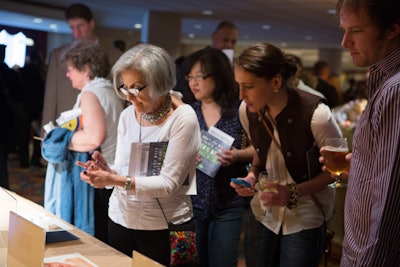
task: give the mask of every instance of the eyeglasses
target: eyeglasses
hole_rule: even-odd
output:
[[[135,88],[137,87],[133,88],[127,88],[129,89],[124,88],[124,85],[122,85],[117,88],[126,96],[129,96],[127,95],[131,94],[136,97],[139,95],[140,91],[141,91],[147,87],[147,85],[141,86],[143,87]]]
[[[210,77],[212,75],[210,74],[202,76],[185,76],[185,79],[190,82],[190,81],[195,80],[197,82],[203,81]]]

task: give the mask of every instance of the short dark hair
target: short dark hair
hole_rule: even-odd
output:
[[[328,67],[329,67],[328,63],[324,61],[320,60],[321,61],[318,61],[314,64],[313,69],[313,73],[317,76],[319,76],[322,72],[322,70]]]
[[[93,15],[91,9],[87,6],[83,4],[79,3],[77,3],[70,5],[66,10],[65,12],[65,16],[66,20],[78,18],[81,18],[89,22],[92,20],[93,20]]]
[[[216,31],[217,31],[222,28],[229,28],[234,29],[238,30],[237,29],[236,25],[233,22],[225,20],[223,21],[221,21],[217,26],[215,30]]]

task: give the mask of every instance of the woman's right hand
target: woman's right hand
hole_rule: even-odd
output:
[[[109,185],[112,185],[113,181],[111,180],[112,174],[116,174],[116,172],[111,170],[108,165],[105,159],[100,152],[96,151],[92,154],[92,159],[85,162],[76,161],[76,165],[77,165],[87,170],[82,171],[80,174],[81,179],[85,182],[96,188],[103,188]]]
[[[241,178],[238,177],[238,179],[242,179],[249,183],[252,186],[250,187],[244,187],[237,184],[233,182],[230,182],[230,186],[235,189],[235,190],[239,196],[245,197],[254,196],[257,191],[254,189],[255,183],[255,179],[253,176],[249,175],[245,176],[247,177]]]
[[[90,170],[102,170],[110,172],[112,172],[113,171],[109,168],[108,164],[105,159],[100,152],[96,151],[92,154],[92,160],[89,160],[86,162],[77,161],[76,164],[77,165],[83,168]]]
[[[92,155],[92,158],[96,165],[98,167],[103,170],[111,172],[111,170],[108,165],[107,161],[105,159],[99,151],[95,151]]]

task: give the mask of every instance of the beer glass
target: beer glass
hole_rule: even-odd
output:
[[[349,162],[344,158],[349,152],[347,138],[328,138],[325,140],[324,153],[323,153],[325,160],[325,166],[328,171],[335,176],[335,182],[331,183],[330,187],[338,188],[342,186],[342,183],[340,177],[341,173],[347,171],[349,167]]]
[[[273,174],[266,171],[261,171],[259,174],[259,190],[262,191],[277,193],[278,193],[277,189],[275,188],[267,187],[266,184],[269,183],[276,183],[277,181]],[[273,212],[272,211],[272,207],[266,207],[265,211],[264,209],[264,214]]]

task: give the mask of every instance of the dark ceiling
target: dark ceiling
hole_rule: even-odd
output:
[[[258,41],[267,41],[278,45],[283,48],[340,48],[341,34],[336,16],[331,12],[335,10],[336,0],[144,0],[89,0],[79,1],[86,4],[94,11],[96,24],[106,27],[133,30],[136,23],[142,23],[144,14],[149,10],[174,13],[182,17],[181,42],[188,43],[198,43],[208,42],[211,34],[218,22],[224,19],[231,20],[237,24],[239,31],[239,42],[246,43],[252,43]],[[40,0],[18,1],[0,0],[0,24],[46,31],[56,31],[66,33],[70,31],[64,20],[63,13],[65,8],[77,0]],[[33,23],[33,19],[41,17],[42,23]],[[50,29],[48,24],[58,24],[57,29]],[[204,10],[211,11],[212,15],[203,15]]]

